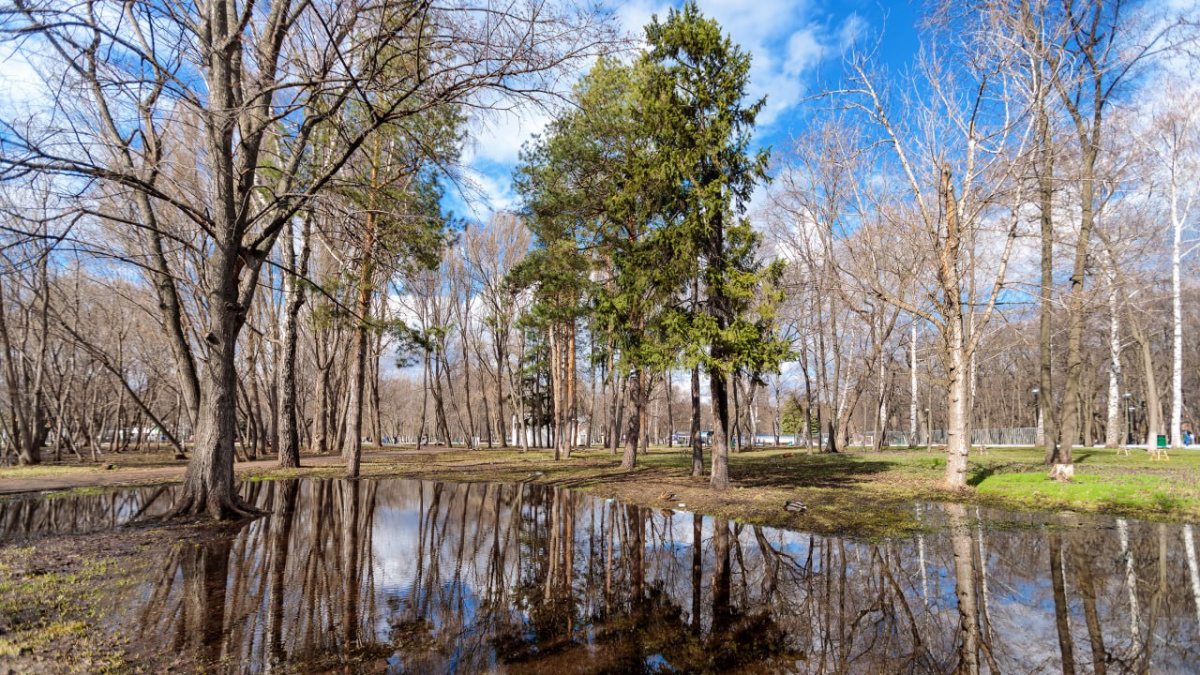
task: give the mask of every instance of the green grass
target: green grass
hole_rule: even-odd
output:
[[[1154,512],[1165,514],[1193,512],[1200,506],[1200,500],[1192,490],[1190,494],[1172,481],[1164,480],[1162,476],[1136,475],[1113,476],[1089,473],[1078,469],[1072,482],[1061,482],[1048,479],[1045,472],[1026,472],[995,475],[983,480],[977,487],[978,493],[1015,501],[1031,506],[1064,507],[1083,510]]]
[[[0,480],[8,479],[54,477],[69,475],[78,475],[90,473],[96,471],[100,465],[33,465],[31,466],[17,466],[0,468]]]
[[[134,570],[112,558],[81,555],[70,571],[44,570],[44,551],[31,547],[0,549],[0,622],[0,657],[17,660],[27,656],[35,661],[50,658],[67,658],[68,672],[107,673],[126,672],[121,642],[103,637],[99,626],[115,591],[126,587]],[[71,654],[61,653],[64,648]]]
[[[689,510],[743,521],[828,532],[867,534],[901,533],[917,526],[906,514],[912,501],[959,502],[1019,509],[1070,509],[1161,520],[1200,521],[1200,450],[1177,451],[1169,461],[1151,461],[1143,450],[1124,456],[1111,449],[1081,448],[1075,451],[1075,480],[1067,484],[1048,479],[1041,452],[1034,448],[993,448],[987,454],[971,453],[968,469],[969,490],[946,490],[942,482],[947,460],[943,450],[905,449],[808,455],[803,447],[766,448],[730,455],[731,490],[722,494],[709,491],[705,479],[689,478],[690,450],[654,447],[649,455],[638,455],[638,467],[632,472],[619,469],[620,456],[601,449],[575,450],[569,460],[555,461],[550,450],[480,449],[402,456],[377,454],[365,447],[361,473],[364,478],[424,478],[464,482],[534,482],[558,485],[656,508],[664,506],[659,496],[672,491],[688,494]],[[338,478],[345,474],[340,463],[289,469],[236,467],[239,479],[253,481],[303,477]],[[800,499],[810,507],[804,518],[781,512],[784,500]],[[95,466],[23,467],[4,471],[102,471]]]

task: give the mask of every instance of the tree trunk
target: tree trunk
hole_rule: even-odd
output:
[[[578,437],[578,377],[576,344],[577,340],[577,331],[576,324],[573,319],[568,327],[567,336],[568,340],[566,354],[566,405],[567,421],[565,438],[563,443],[564,449],[564,457],[569,458]]]
[[[620,466],[624,469],[631,469],[635,467],[643,412],[645,405],[645,394],[644,371],[640,368],[636,368],[629,378],[631,388],[629,393],[631,401],[634,407],[629,417],[629,423],[626,435],[626,442],[622,461]]]
[[[318,365],[316,392],[316,403],[313,418],[313,431],[311,443],[312,451],[320,455],[328,453],[330,389],[329,376],[329,364]]]
[[[1110,274],[1110,282],[1112,286],[1108,299],[1110,319],[1109,344],[1109,362],[1110,360],[1105,440],[1105,448],[1115,448],[1121,445],[1121,426],[1122,404],[1120,392],[1121,359],[1120,326],[1115,274]]]
[[[690,436],[692,455],[692,461],[691,476],[699,477],[704,475],[703,452],[703,445],[701,421],[700,375],[698,366],[693,366],[691,374],[691,419]]]
[[[1155,376],[1153,358],[1150,342],[1144,334],[1139,324],[1131,318],[1129,325],[1135,341],[1138,344],[1144,378],[1144,405],[1147,425],[1145,442],[1148,451],[1152,452],[1156,450],[1157,435],[1162,431],[1162,412],[1158,384]]]
[[[1091,234],[1095,223],[1095,167],[1098,151],[1099,128],[1092,128],[1097,140],[1082,134],[1081,183],[1080,193],[1081,215],[1080,226],[1076,241],[1068,304],[1067,367],[1062,413],[1059,420],[1061,427],[1060,444],[1052,458],[1051,477],[1070,479],[1072,473],[1072,449],[1079,440],[1079,421],[1078,417],[1083,371],[1082,344],[1085,320],[1084,311],[1084,290],[1088,267]],[[1099,109],[1095,125],[1099,125]]]
[[[648,384],[646,381],[645,369],[641,371],[643,379],[642,404],[638,410],[639,440],[638,446],[641,454],[648,454],[648,449],[649,437],[648,414],[649,402],[653,386],[652,379]]]
[[[725,490],[729,487],[728,464],[729,442],[728,436],[729,423],[728,379],[726,374],[715,368],[710,371],[710,391],[713,422],[713,437],[712,441],[710,486],[717,490]]]
[[[279,434],[278,465],[283,468],[299,467],[299,437],[297,425],[296,393],[297,325],[300,310],[305,301],[305,293],[301,277],[306,274],[309,251],[309,218],[305,217],[302,246],[298,267],[294,247],[294,224],[289,224],[284,245],[285,261],[291,273],[287,281],[284,322],[282,328],[283,352],[280,365],[279,396]]]
[[[209,307],[212,323],[205,338],[211,345],[209,356],[202,369],[200,384],[200,403],[193,455],[185,474],[181,493],[167,516],[205,514],[217,520],[255,515],[257,511],[242,503],[235,489],[233,468],[237,430],[236,417],[238,388],[235,349],[241,321],[236,303],[228,302],[226,298],[237,295],[226,287],[209,294]],[[226,266],[232,271],[233,264],[231,260]]]
[[[731,388],[732,400],[732,411],[730,429],[730,440],[731,452],[738,453],[741,451],[742,434],[741,419],[741,409],[739,391],[740,376],[734,375],[732,379],[733,384]]]
[[[1170,444],[1173,449],[1183,448],[1182,425],[1183,396],[1182,365],[1183,341],[1182,325],[1183,321],[1181,291],[1181,260],[1182,232],[1184,224],[1184,217],[1180,212],[1177,180],[1173,174],[1171,182],[1171,214],[1173,225],[1172,264],[1172,362],[1171,395]]]
[[[375,234],[375,210],[369,207],[366,219],[366,224],[363,242],[357,293],[356,318],[353,337],[349,391],[349,401],[346,409],[344,442],[342,454],[346,464],[347,478],[358,478],[360,469],[362,446],[362,422],[367,363],[368,334],[373,288],[372,284],[373,268],[372,259]],[[371,185],[376,182],[377,162],[372,162],[371,175]]]
[[[946,233],[939,255],[938,281],[941,287],[945,321],[943,331],[947,351],[948,373],[946,437],[947,461],[944,483],[952,489],[965,489],[968,457],[970,448],[972,402],[970,387],[970,364],[973,351],[971,339],[966,333],[968,323],[963,315],[966,308],[961,298],[961,280],[958,268],[962,238],[962,233],[949,167],[942,166],[940,190],[946,221]]]
[[[1043,156],[1043,162],[1039,172],[1040,223],[1041,245],[1041,270],[1039,308],[1039,387],[1037,428],[1039,432],[1034,444],[1044,449],[1045,463],[1051,464],[1055,461],[1057,441],[1056,436],[1055,411],[1053,406],[1052,349],[1053,227],[1053,160],[1048,119],[1044,110],[1039,110],[1038,124]]]
[[[673,405],[673,372],[668,368],[665,373],[665,384],[667,403],[668,448],[674,448],[674,428]]]
[[[971,405],[969,389],[968,359],[965,354],[965,339],[960,328],[961,324],[951,318],[949,329],[949,382],[947,400],[947,424],[946,428],[947,460],[945,479],[947,486],[958,489],[966,487],[967,464],[970,448],[970,415]]]
[[[430,369],[429,360],[429,351],[427,348],[422,350],[422,400],[420,421],[415,445],[417,450],[421,449],[426,439],[424,439],[427,419],[428,399],[429,386],[428,383],[428,377]]]

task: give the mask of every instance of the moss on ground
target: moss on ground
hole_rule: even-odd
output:
[[[0,548],[0,669],[11,666],[16,672],[115,673],[130,672],[125,658],[126,639],[102,629],[101,622],[114,598],[128,588],[137,571],[134,559],[74,550],[64,539],[29,546]]]

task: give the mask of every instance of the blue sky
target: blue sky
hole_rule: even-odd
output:
[[[913,59],[919,47],[915,29],[921,6],[913,2],[806,0],[698,0],[703,14],[716,19],[735,42],[752,55],[751,96],[767,96],[767,106],[761,115],[755,143],[780,149],[787,146],[789,137],[801,131],[809,115],[805,102],[820,86],[836,82],[841,72],[843,54],[855,47],[877,51],[878,59],[891,69],[902,69]],[[512,171],[522,144],[543,128],[552,116],[552,110],[526,109],[517,114],[506,113],[475,122],[473,138],[466,151],[467,176],[474,189],[467,194],[448,194],[447,205],[456,215],[483,221],[495,210],[516,208],[519,204],[511,189]],[[683,1],[637,0],[612,5],[622,29],[638,37],[653,14],[663,17],[671,6],[680,7]]]

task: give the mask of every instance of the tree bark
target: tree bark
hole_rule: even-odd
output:
[[[1171,215],[1173,226],[1172,261],[1172,364],[1171,389],[1170,445],[1173,449],[1183,448],[1182,423],[1183,397],[1183,326],[1181,275],[1182,237],[1184,218],[1179,207],[1178,180],[1172,171],[1171,186]]]
[[[709,373],[710,390],[713,424],[710,485],[714,490],[726,490],[729,486],[728,464],[729,442],[728,438],[729,420],[728,381],[726,374],[714,367]]]
[[[1046,464],[1053,464],[1057,447],[1055,410],[1053,405],[1052,352],[1053,235],[1053,160],[1048,117],[1044,107],[1046,102],[1039,100],[1038,124],[1043,156],[1042,164],[1038,173],[1041,247],[1040,256],[1041,275],[1039,293],[1039,322],[1038,337],[1039,343],[1038,418],[1036,426],[1040,433],[1034,441],[1037,446],[1043,448]]]
[[[1110,320],[1109,333],[1109,373],[1105,444],[1105,448],[1116,448],[1122,443],[1121,428],[1122,402],[1120,388],[1121,364],[1120,326],[1116,274],[1109,274],[1109,280],[1112,285],[1108,299]]]
[[[279,434],[278,465],[282,468],[300,467],[296,391],[296,371],[299,313],[306,299],[303,278],[306,274],[310,247],[310,217],[305,217],[302,233],[301,251],[298,262],[294,247],[294,224],[288,224],[288,235],[284,243],[284,255],[288,270],[284,320],[282,328],[282,343],[283,353],[281,357],[279,387]]]
[[[375,237],[375,210],[368,207],[357,288],[357,298],[352,350],[349,400],[346,412],[344,442],[342,454],[346,464],[347,478],[359,477],[362,448],[362,436],[361,429],[367,362],[368,333],[373,289],[373,268],[372,259]],[[373,157],[371,173],[371,185],[375,184],[378,158]]]
[[[691,452],[691,476],[698,477],[704,475],[703,451],[703,444],[701,424],[701,406],[699,366],[693,366],[691,373],[691,423],[690,430]]]
[[[227,301],[229,295],[237,296],[218,286],[209,296],[209,308],[212,321],[206,339],[212,344],[209,356],[201,371],[200,390],[200,404],[193,455],[185,473],[182,490],[168,516],[206,514],[216,520],[257,515],[257,511],[242,502],[235,489],[233,468],[237,433],[236,415],[237,377],[235,354],[237,335],[241,326],[240,307]],[[229,261],[223,266],[232,272],[233,263]],[[226,285],[233,282],[231,273],[226,280]]]
[[[645,405],[645,393],[644,370],[637,367],[631,374],[629,379],[630,387],[629,396],[634,407],[629,416],[629,422],[626,434],[626,440],[623,458],[620,466],[624,469],[631,469],[635,467],[637,450],[640,438],[640,430],[643,410]]]
[[[939,255],[938,281],[941,287],[945,321],[942,329],[946,344],[948,376],[946,440],[947,458],[945,482],[948,487],[958,489],[966,487],[967,462],[970,448],[972,402],[969,370],[973,344],[966,332],[967,323],[964,319],[964,307],[960,293],[961,283],[958,266],[962,241],[962,232],[949,167],[942,166],[940,190],[945,218],[946,232]]]

